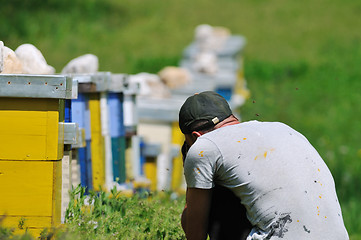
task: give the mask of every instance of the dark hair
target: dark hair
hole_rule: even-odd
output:
[[[214,125],[212,124],[207,120],[200,120],[191,124],[189,128],[191,132],[196,131],[201,131],[205,133],[214,130]]]
[[[189,128],[191,132],[196,131],[202,131],[203,133],[207,133],[214,130],[215,128],[218,123],[215,125],[211,124],[208,120],[199,120],[191,124]],[[227,119],[231,117],[233,117],[237,119],[232,113],[230,116],[225,119],[220,122],[222,122]]]

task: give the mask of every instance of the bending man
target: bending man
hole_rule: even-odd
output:
[[[219,186],[232,192],[246,210],[248,219],[252,230],[248,230],[247,222],[240,224],[237,231],[249,231],[243,238],[249,240],[255,239],[312,240],[326,239],[331,240],[344,240],[349,239],[343,220],[341,210],[336,193],[333,177],[323,160],[305,137],[285,124],[277,122],[263,122],[253,121],[241,123],[234,117],[226,100],[215,92],[207,91],[189,97],[182,106],[179,113],[179,125],[186,139],[184,170],[187,186],[186,206],[182,216],[182,224],[188,240],[201,239],[207,239],[207,234],[213,231],[208,227],[214,224],[208,220],[213,216],[212,201],[212,192],[215,186]],[[223,199],[221,194],[218,198]]]

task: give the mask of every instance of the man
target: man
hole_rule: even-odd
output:
[[[185,137],[186,147],[182,150],[186,155],[184,163],[184,172],[187,185],[186,206],[182,216],[182,225],[188,239],[207,239],[207,233],[211,233],[213,229],[208,229],[212,211],[212,192],[216,185],[230,190],[239,200],[246,210],[248,219],[251,224],[252,228],[244,239],[280,239],[303,240],[307,239],[316,240],[324,239],[331,240],[344,240],[349,238],[343,222],[342,215],[335,189],[334,181],[330,172],[323,160],[303,135],[284,124],[276,122],[263,122],[253,121],[241,123],[234,117],[226,100],[215,92],[207,91],[189,97],[182,106],[179,113],[179,126]],[[247,231],[247,224],[238,227]]]

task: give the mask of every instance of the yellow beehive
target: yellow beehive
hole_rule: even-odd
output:
[[[61,204],[62,162],[64,142],[64,136],[63,125],[58,123],[64,121],[64,100],[68,95],[69,88],[71,84],[65,76],[17,75],[0,75],[0,206],[0,218],[4,218],[1,224],[6,227],[14,228],[17,233],[27,231],[38,237],[43,228],[57,227],[61,221]]]

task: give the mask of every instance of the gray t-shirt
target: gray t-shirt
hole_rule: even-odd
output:
[[[341,210],[336,193],[334,181],[329,169],[317,152],[304,136],[283,123],[250,121],[220,128],[199,137],[189,150],[184,165],[184,170],[187,186],[191,188],[211,189],[216,184],[231,189],[240,200],[247,210],[247,217],[254,227],[247,239],[285,239],[298,240],[313,239],[342,240],[349,239],[343,220]]]

